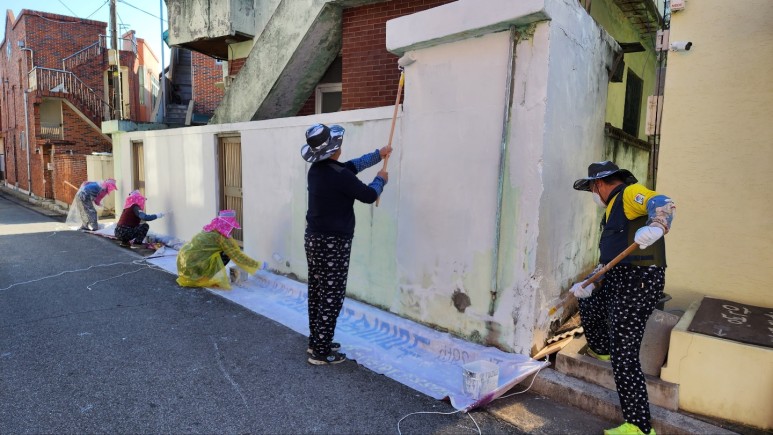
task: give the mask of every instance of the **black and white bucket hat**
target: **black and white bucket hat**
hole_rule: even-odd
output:
[[[341,147],[345,129],[339,125],[332,125],[329,127],[323,124],[315,124],[308,128],[306,132],[306,139],[307,143],[302,146],[301,150],[301,154],[304,160],[311,163],[324,160],[330,157]]]
[[[629,171],[625,169],[620,169],[617,165],[610,161],[599,162],[591,163],[588,168],[588,177],[579,179],[575,181],[573,186],[575,190],[590,191],[590,183],[592,180],[601,179],[620,172],[626,184],[633,184],[638,182],[634,175]]]

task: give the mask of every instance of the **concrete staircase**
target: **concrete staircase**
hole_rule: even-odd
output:
[[[170,74],[171,78],[168,88],[170,90],[166,108],[164,123],[172,127],[176,127],[185,126],[188,107],[190,101],[192,97],[192,69],[191,62],[192,56],[189,50],[175,47],[172,51],[172,60]]]
[[[340,50],[342,10],[340,5],[321,0],[298,1],[294,0],[282,0],[279,4],[255,43],[244,65],[228,88],[221,103],[216,110],[210,123],[227,123],[292,116],[300,109]]]
[[[600,361],[584,354],[586,346],[585,337],[577,337],[557,354],[553,369],[543,369],[537,376],[528,378],[520,385],[528,385],[534,380],[530,392],[591,413],[614,423],[612,427],[622,422],[623,418],[616,391],[610,363]],[[678,411],[678,385],[663,381],[656,377],[645,375],[650,402],[653,426],[658,434],[733,434],[738,433],[718,425],[721,423],[713,424]],[[519,427],[519,408],[517,400],[505,399],[494,403],[487,408],[489,412],[514,424]],[[736,428],[728,423],[727,427]]]

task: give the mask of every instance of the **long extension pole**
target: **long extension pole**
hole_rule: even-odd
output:
[[[398,88],[392,120],[389,138],[388,142],[387,147],[390,147],[392,143],[395,128],[397,115],[404,83],[405,77],[404,79],[405,74],[403,69],[401,67],[401,71]],[[383,171],[386,171],[391,153],[384,158]],[[380,195],[376,201],[376,205],[378,208],[380,201]]]

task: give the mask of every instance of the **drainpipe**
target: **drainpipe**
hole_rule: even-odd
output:
[[[29,136],[28,97],[30,91],[28,87],[28,74],[27,76],[27,82],[24,91],[23,89],[24,101],[25,127],[26,157],[27,161],[28,188],[29,196],[33,195],[32,191],[31,176],[31,170]],[[32,69],[34,69],[34,50],[25,47],[20,49],[23,51],[28,51],[31,53]]]
[[[499,291],[499,263],[501,236],[501,217],[503,201],[504,179],[506,164],[506,158],[509,146],[510,128],[510,124],[512,116],[513,90],[513,86],[516,56],[515,55],[516,46],[518,41],[518,34],[515,26],[510,26],[510,37],[508,67],[507,73],[505,93],[506,99],[504,107],[499,163],[499,173],[497,197],[497,204],[495,220],[495,234],[492,271],[491,276],[491,297],[488,315],[493,316]]]

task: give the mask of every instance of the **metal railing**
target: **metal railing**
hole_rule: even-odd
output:
[[[102,54],[104,50],[110,47],[109,40],[109,36],[105,35],[100,35],[98,41],[84,48],[73,54],[62,59],[62,70],[69,70],[93,58]],[[119,38],[119,41],[129,41],[131,44],[131,51],[136,57],[138,47],[135,38]],[[121,48],[119,45],[119,51],[124,51]]]
[[[103,44],[103,38],[100,36],[99,41],[69,56],[62,59],[62,69],[65,70],[71,69],[85,62],[90,59],[102,54],[105,47]]]
[[[40,137],[46,139],[64,139],[63,129],[62,125],[58,123],[49,123],[41,122],[40,127]]]
[[[112,107],[100,97],[96,91],[89,87],[70,71],[59,70],[40,67],[35,67],[30,73],[30,89],[35,91],[40,95],[62,97],[73,103],[76,107],[98,124],[102,121],[111,119]]]

